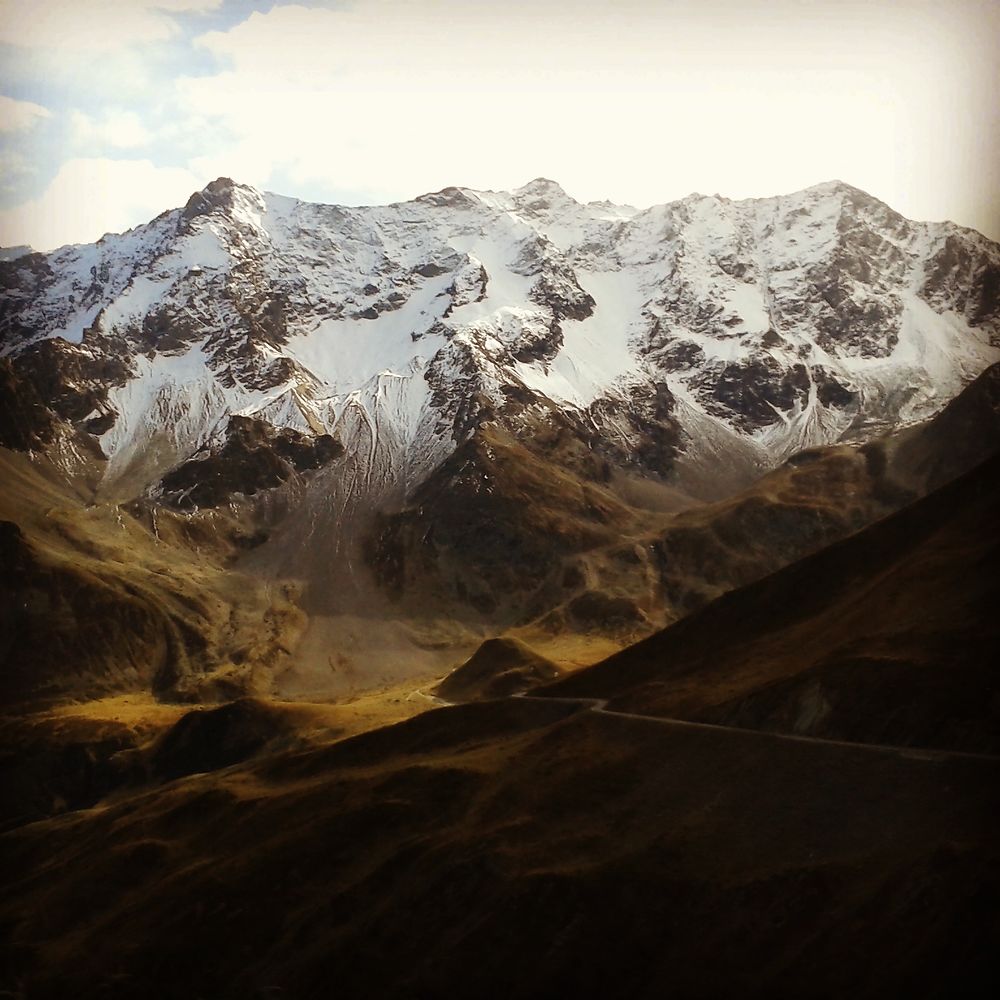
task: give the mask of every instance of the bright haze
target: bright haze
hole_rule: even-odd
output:
[[[538,175],[553,177],[577,200],[610,200],[642,207],[697,192],[738,198],[774,195],[838,177],[866,190],[913,219],[954,221],[1000,239],[999,5],[991,0],[860,2],[853,0],[624,0],[620,2],[417,0],[293,3],[233,0],[0,0],[0,243],[48,250],[65,243],[90,241],[148,220],[220,175],[308,200],[357,204],[402,200],[449,185],[509,190]]]

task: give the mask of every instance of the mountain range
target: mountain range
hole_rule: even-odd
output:
[[[308,204],[221,178],[145,226],[86,245],[0,262],[0,438],[11,462],[25,456],[91,513],[126,511],[153,534],[207,535],[222,565],[286,593],[305,617],[286,688],[313,691],[363,684],[353,664],[338,673],[327,649],[352,646],[379,679],[395,674],[401,649],[425,666],[510,628],[577,664],[673,620],[711,597],[857,528],[927,490],[900,467],[874,500],[862,499],[884,439],[928,420],[1000,356],[1000,248],[955,224],[912,223],[855,187],[833,181],[788,196],[739,202],[697,195],[648,209],[575,201],[544,178],[507,193],[450,188],[396,205],[356,208]],[[207,656],[176,651],[160,685],[209,672],[240,673],[239,648]],[[799,496],[792,503],[755,484],[787,462]],[[824,446],[846,449],[807,471],[801,456]],[[747,556],[724,538],[776,538]],[[376,642],[364,621],[393,621]],[[853,495],[845,513],[837,489]]]
[[[310,205],[221,178],[142,227],[43,255],[19,247],[0,254],[0,836],[7,865],[0,895],[0,993],[36,998],[420,996],[994,997],[1000,987],[1000,863],[996,835],[1000,716],[996,673],[1000,479],[1000,246],[952,223],[916,223],[841,181],[749,202],[696,195],[647,209],[576,201],[544,178],[507,193],[450,188],[391,206]]]

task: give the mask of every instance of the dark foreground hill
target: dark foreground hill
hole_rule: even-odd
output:
[[[548,689],[549,697],[510,698],[431,711],[402,724],[317,748],[277,753],[106,801],[96,808],[20,827],[1,840],[9,872],[0,905],[5,986],[15,997],[253,997],[881,997],[995,996],[1000,985],[1000,759],[921,746],[990,746],[996,699],[986,658],[994,627],[1000,479],[995,461],[850,540],[721,600],[622,655]],[[719,718],[797,730],[799,736],[656,719],[686,704]],[[823,705],[811,727],[786,723],[801,678],[819,684]],[[814,739],[815,733],[913,744],[897,748]],[[612,714],[571,698],[586,693],[636,715]]]
[[[843,541],[743,589],[729,593],[689,618],[548,689],[552,694],[608,698],[612,709],[847,740],[1000,753],[1000,620],[1000,455],[977,469],[896,514]]]

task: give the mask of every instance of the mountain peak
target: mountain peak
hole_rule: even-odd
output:
[[[227,177],[219,177],[191,195],[182,212],[182,223],[188,223],[197,217],[220,212],[228,216],[250,207],[260,210],[264,204],[263,195],[253,187],[238,183]]]
[[[878,202],[879,199],[858,187],[839,179],[834,178],[811,186],[805,189],[803,193],[808,193],[820,196],[826,195],[841,196],[846,196],[853,201],[865,201]]]
[[[203,191],[206,193],[219,193],[231,190],[233,188],[239,186],[230,177],[221,176],[207,184]]]
[[[636,395],[628,431],[609,430],[609,440],[627,440],[635,461],[663,476],[689,432],[692,455],[711,434],[738,435],[748,467],[779,460],[808,445],[838,438],[856,419],[881,428],[921,419],[959,388],[965,373],[998,359],[995,283],[1000,249],[960,234],[947,246],[839,181],[776,198],[733,201],[699,195],[637,213],[589,208],[574,201],[553,180],[539,176],[511,192],[449,187],[394,206],[342,209],[294,202],[220,176],[146,229],[4,269],[5,341],[20,353],[46,337],[79,344],[96,323],[116,357],[146,357],[108,391],[104,411],[83,398],[114,477],[148,447],[162,419],[148,407],[166,385],[183,417],[172,430],[174,454],[185,458],[209,439],[221,415],[240,411],[305,433],[351,425],[349,436],[385,449],[391,459],[357,444],[357,462],[384,470],[386,489],[437,460],[458,440],[497,414],[522,421],[521,410],[536,400],[612,423]],[[888,397],[872,372],[874,361],[896,369],[919,392]],[[667,396],[683,401],[693,415],[670,420]]]
[[[467,190],[456,186],[450,186],[440,190],[419,195],[414,200],[418,202],[443,207],[464,207],[474,202]]]
[[[559,200],[574,201],[558,183],[550,179],[542,177],[538,177],[511,192],[516,198],[540,202],[543,201],[550,202]]]

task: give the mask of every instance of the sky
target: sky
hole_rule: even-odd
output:
[[[42,251],[129,228],[178,205],[218,175],[315,202],[362,204],[404,200],[451,185],[504,191],[545,175],[580,201],[604,199],[643,207],[699,192],[737,198],[785,194],[835,177],[862,188],[913,219],[952,220],[1000,240],[1000,8],[998,0],[575,0],[463,0],[0,0],[0,246],[28,244]]]

